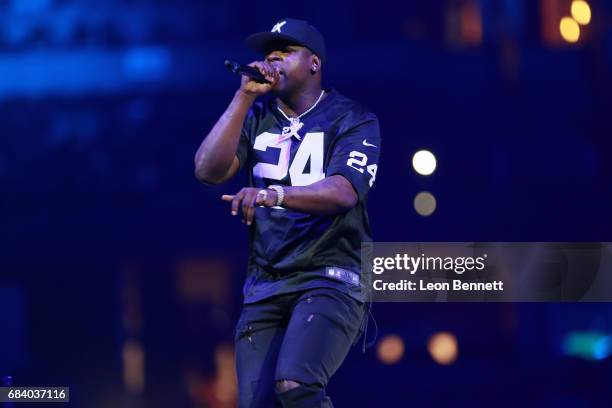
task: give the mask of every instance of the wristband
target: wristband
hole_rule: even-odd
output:
[[[277,195],[277,199],[276,206],[281,206],[284,200],[284,190],[282,186],[278,185],[271,185],[267,187],[272,190],[276,191]]]

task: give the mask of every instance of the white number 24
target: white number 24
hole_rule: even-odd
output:
[[[266,151],[268,147],[280,148],[278,164],[258,163],[253,167],[253,174],[257,177],[278,180],[284,179],[289,171],[292,186],[302,186],[309,185],[324,178],[323,166],[324,132],[316,132],[306,133],[290,166],[289,164],[292,139],[286,139],[278,143],[279,134],[265,132],[257,136],[253,146],[255,150]],[[375,180],[378,165],[372,164],[366,167],[368,157],[359,151],[352,151],[346,164],[363,174],[365,166],[371,177],[368,185],[372,186]],[[304,173],[305,166],[310,159],[310,173]]]
[[[257,136],[254,145],[254,149],[262,151],[266,151],[268,147],[280,148],[279,160],[277,164],[261,163],[256,164],[253,169],[253,174],[257,177],[278,180],[284,179],[289,171],[292,186],[303,186],[311,184],[324,178],[323,168],[324,132],[316,132],[306,133],[290,166],[289,167],[290,155],[291,139],[286,139],[279,143],[277,142],[280,135],[268,132],[265,132]],[[310,158],[310,172],[305,174],[304,169]]]
[[[372,176],[369,181],[369,186],[371,187],[375,181],[377,169],[377,164],[373,164],[366,166],[368,158],[365,154],[358,151],[352,151],[349,155],[350,157],[347,162],[347,165],[353,168],[363,174],[364,172],[363,167],[366,167],[368,173]]]

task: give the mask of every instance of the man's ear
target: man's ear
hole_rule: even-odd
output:
[[[310,70],[311,74],[315,74],[319,71],[321,70],[321,61],[319,57],[315,54],[312,54],[311,59],[311,65]]]

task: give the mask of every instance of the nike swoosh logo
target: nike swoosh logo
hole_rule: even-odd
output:
[[[363,145],[365,146],[374,147],[378,147],[372,144],[367,143],[366,140],[368,139],[364,139],[363,141]]]

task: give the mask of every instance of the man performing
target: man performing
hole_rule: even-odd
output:
[[[225,182],[246,166],[251,186],[243,188],[235,194],[221,197],[231,205],[231,215],[239,214],[249,227],[250,251],[242,312],[236,327],[235,344],[240,407],[333,407],[325,387],[359,337],[367,318],[367,291],[361,279],[360,249],[362,241],[372,241],[366,206],[367,193],[375,180],[381,144],[377,117],[333,89],[322,89],[322,72],[326,59],[324,40],[319,31],[303,20],[284,19],[277,22],[270,32],[257,33],[247,38],[245,43],[265,56],[264,61],[249,64],[261,72],[269,83],[258,83],[244,75],[231,102],[200,146],[195,157],[196,177],[203,182],[214,184]],[[266,98],[255,103],[256,98],[266,94]]]

